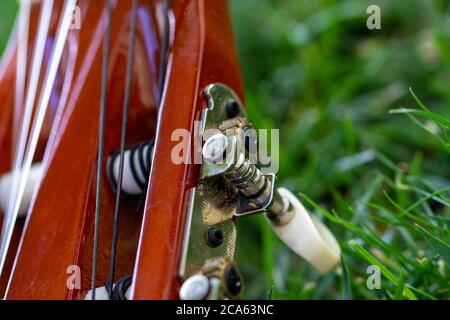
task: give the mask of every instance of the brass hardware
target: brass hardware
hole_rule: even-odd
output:
[[[247,159],[248,153],[245,147],[245,130],[250,127],[245,112],[239,99],[229,88],[221,84],[211,84],[205,90],[205,94],[208,105],[202,112],[200,130],[197,134],[208,140],[204,145],[203,152],[205,160],[202,166],[198,186],[190,190],[188,204],[183,248],[179,271],[181,277],[188,278],[198,273],[204,267],[205,261],[216,261],[222,259],[229,262],[233,261],[236,241],[236,229],[234,218],[246,215],[267,212],[269,217],[278,223],[288,221],[290,216],[288,206],[279,195],[275,188],[275,175],[262,175],[258,168]],[[212,245],[205,236],[212,227],[221,234],[223,238],[220,244]],[[240,107],[231,113],[234,117],[229,119],[230,113],[226,110],[231,100],[235,108]],[[226,136],[217,132],[226,132],[231,136]],[[236,297],[232,292],[227,292],[229,296]]]
[[[214,177],[201,177],[198,186],[190,190],[187,208],[184,240],[179,270],[180,277],[187,278],[199,272],[207,260],[217,257],[222,257],[233,261],[236,241],[236,227],[234,221],[236,210],[238,194],[233,186],[221,176]],[[201,117],[201,125],[197,134],[201,136],[208,136],[208,129],[218,130],[221,125],[235,121],[245,123],[242,119],[246,119],[246,114],[238,97],[226,86],[219,84],[211,84],[205,90],[205,95],[208,107],[203,110]],[[219,230],[223,236],[221,244],[217,246],[210,246],[204,235],[212,228]],[[231,102],[239,107],[237,111],[232,113],[235,117],[230,119],[227,110],[227,104]]]
[[[183,251],[180,266],[180,275],[185,278],[201,273],[208,275],[211,286],[217,289],[209,298],[218,296],[217,291],[219,287],[225,297],[234,299],[239,297],[242,285],[240,275],[233,263],[236,239],[236,227],[233,218],[252,214],[263,213],[274,231],[291,249],[311,263],[322,273],[329,271],[339,263],[340,248],[330,231],[318,220],[310,215],[295,196],[286,189],[275,187],[276,178],[274,174],[263,175],[257,165],[249,146],[254,146],[246,143],[246,132],[251,126],[246,119],[242,105],[231,89],[221,84],[211,84],[205,90],[208,106],[202,113],[200,130],[197,134],[206,139],[202,151],[203,158],[198,185],[190,191],[187,213]]]

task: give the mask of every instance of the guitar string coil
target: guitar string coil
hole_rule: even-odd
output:
[[[130,148],[126,148],[124,154],[124,162],[122,183],[121,192],[125,197],[132,197],[141,196],[146,191],[150,173],[152,156],[154,145],[154,138],[149,142],[142,142]],[[120,151],[116,151],[107,159],[107,173],[109,182],[114,192],[117,193],[120,164]]]

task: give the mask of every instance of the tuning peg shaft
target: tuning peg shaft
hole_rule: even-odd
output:
[[[21,200],[19,210],[19,216],[25,216],[31,203],[34,191],[39,180],[42,174],[42,163],[37,163],[32,166],[28,175],[25,187],[24,194]],[[19,184],[18,180],[19,181],[22,175],[22,170],[15,172],[10,172],[5,174],[0,177],[0,210],[6,212],[13,192],[14,186]]]
[[[321,274],[325,274],[335,267],[340,262],[340,247],[334,236],[328,228],[318,219],[308,213],[297,197],[293,195],[290,191],[284,188],[278,188],[278,192],[283,199],[289,203],[288,211],[287,215],[291,218],[286,222],[281,224],[277,223],[266,214],[266,218],[274,231],[278,236],[288,247],[315,267]]]

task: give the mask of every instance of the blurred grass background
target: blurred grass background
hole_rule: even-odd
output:
[[[280,168],[278,174],[280,183],[298,193],[307,207],[319,215],[336,234],[343,249],[343,263],[336,271],[322,277],[285,247],[272,232],[261,216],[239,219],[238,250],[237,260],[245,279],[245,298],[274,299],[449,299],[449,283],[450,154],[449,124],[450,112],[450,0],[385,1],[345,0],[230,0],[234,26],[246,87],[246,100],[249,116],[256,127],[280,129]],[[1,0],[0,5],[0,53],[4,47],[10,32],[17,4],[15,0]],[[381,7],[382,29],[370,31],[366,27],[366,9],[371,3]],[[368,265],[377,265],[381,271],[381,289],[367,289]],[[409,88],[418,96],[416,100]]]
[[[15,15],[18,7],[18,2],[15,0],[2,0],[0,3],[0,54],[3,52],[6,45],[14,24],[15,19]]]
[[[246,298],[321,299],[428,299],[449,297],[449,239],[450,141],[448,137],[450,110],[450,1],[427,0],[405,1],[325,0],[230,0],[234,26],[246,87],[246,102],[250,118],[256,127],[280,129],[280,168],[278,174],[281,184],[308,197],[302,200],[310,209],[323,217],[325,222],[336,234],[342,246],[344,264],[332,274],[322,277],[280,243],[261,216],[239,220],[238,247],[238,262],[245,277]],[[367,7],[376,3],[381,9],[381,30],[366,29]],[[381,268],[381,290],[367,289],[367,267],[374,264]],[[429,110],[421,109],[409,91],[410,86]],[[401,108],[420,109],[424,113],[401,110],[396,114],[389,111]],[[434,238],[421,229],[417,225],[426,229]]]

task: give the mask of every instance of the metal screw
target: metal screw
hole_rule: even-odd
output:
[[[239,114],[240,108],[238,102],[235,100],[228,100],[226,104],[226,111],[229,118],[233,118],[237,116]]]
[[[216,228],[209,228],[206,234],[206,238],[207,244],[211,247],[217,247],[222,243],[224,238],[223,234],[221,230]]]
[[[228,290],[233,296],[237,296],[241,291],[242,287],[242,282],[240,273],[237,270],[234,266],[230,266],[225,272],[225,282]]]
[[[229,144],[227,137],[221,133],[219,133],[210,137],[205,143],[202,150],[203,156],[206,161],[210,163],[218,163],[223,161],[225,154]]]
[[[209,280],[206,276],[201,274],[196,275],[192,276],[185,281],[181,287],[180,292],[180,300],[205,300],[209,292],[210,286]]]

